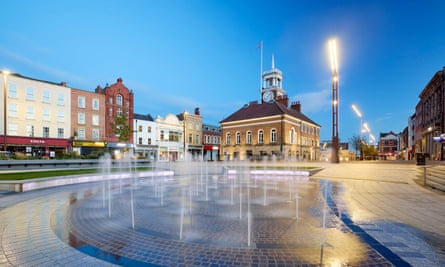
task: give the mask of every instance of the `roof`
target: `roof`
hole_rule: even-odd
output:
[[[148,115],[134,113],[133,117],[134,119],[143,120],[150,121],[154,121],[151,115],[150,114],[146,114]]]
[[[219,122],[222,123],[231,122],[243,120],[254,119],[273,116],[280,115],[287,115],[306,122],[319,126],[321,126],[302,113],[294,109],[288,107],[277,101],[270,103],[265,102],[260,104],[255,101],[247,104],[232,114]]]

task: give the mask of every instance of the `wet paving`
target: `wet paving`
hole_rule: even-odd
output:
[[[148,177],[74,185],[26,193],[16,200],[11,195],[10,203],[2,202],[0,216],[1,242],[0,266],[103,266],[112,265],[135,266],[412,266],[402,258],[404,242],[381,242],[371,234],[386,233],[391,230],[391,225],[383,232],[381,224],[358,224],[353,221],[342,199],[345,190],[341,182],[291,175],[253,175],[244,173],[236,175],[189,175],[166,177]],[[406,256],[422,258],[423,254]],[[394,251],[398,246],[402,251]]]

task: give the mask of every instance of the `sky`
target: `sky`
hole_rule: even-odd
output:
[[[50,0],[15,0],[3,5],[0,20],[0,68],[29,77],[54,82],[66,81],[69,87],[92,91],[99,85],[113,84],[121,76],[125,85],[135,93],[134,113],[165,117],[169,114],[178,114],[184,111],[192,112],[199,106],[204,123],[215,125],[247,103],[260,99],[260,73],[270,69],[273,55],[276,68],[283,72],[283,87],[291,101],[300,101],[302,112],[321,126],[320,140],[330,140],[332,136],[332,91],[328,41],[333,37],[337,40],[339,68],[339,137],[341,142],[347,142],[354,136],[359,136],[361,120],[350,106],[357,106],[374,136],[391,131],[399,133],[407,126],[409,117],[414,114],[419,95],[433,76],[445,67],[445,40],[443,16],[445,0],[384,0],[378,1],[286,0],[132,0],[128,1],[100,0],[55,1]],[[263,64],[261,69],[261,50],[257,45],[263,41]]]

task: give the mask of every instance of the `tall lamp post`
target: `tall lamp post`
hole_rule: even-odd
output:
[[[3,130],[4,130],[3,134],[4,140],[4,145],[3,150],[6,151],[7,145],[7,141],[6,137],[7,133],[7,77],[9,74],[9,72],[4,70],[2,71],[4,80],[3,97],[4,116],[4,126]]]
[[[354,105],[353,103],[352,108],[356,114],[360,119],[360,157],[362,160],[362,132],[363,122],[363,118],[362,114],[359,110],[356,105]]]
[[[331,65],[332,83],[332,152],[331,163],[339,163],[339,147],[338,126],[338,85],[339,81],[338,80],[339,76],[338,69],[337,53],[336,40],[332,38],[329,42],[330,58]]]

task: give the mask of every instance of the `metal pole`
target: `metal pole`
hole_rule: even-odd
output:
[[[7,72],[6,74],[3,70],[4,84],[3,92],[4,116],[4,151],[8,150],[7,149],[7,141],[6,137],[7,131]]]

